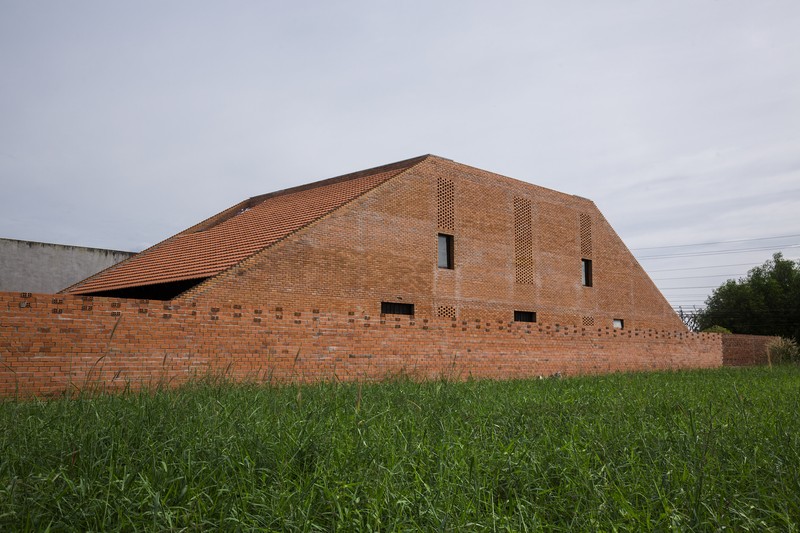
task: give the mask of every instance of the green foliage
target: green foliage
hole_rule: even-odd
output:
[[[735,281],[731,279],[715,290],[707,300],[705,309],[697,315],[698,325],[701,330],[716,325],[724,327],[735,333],[766,335],[773,335],[800,340],[800,261],[796,262],[785,259],[778,253],[761,266],[751,269],[746,278]]]
[[[724,327],[717,325],[713,325],[715,326],[712,326],[702,330],[703,333],[712,333],[729,334],[733,333],[730,330]]]
[[[499,382],[397,382],[385,384],[327,384],[297,387],[259,387],[251,385],[197,384],[179,390],[45,401],[0,401],[0,531],[217,530],[308,531],[720,531],[798,531],[800,517],[800,399],[800,367],[786,366],[772,369],[758,368]]]
[[[793,339],[779,338],[769,343],[767,348],[771,363],[795,363],[800,362],[800,349],[798,349],[798,345]]]

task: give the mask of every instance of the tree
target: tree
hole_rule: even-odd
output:
[[[698,325],[701,330],[714,326],[722,326],[736,333],[767,335],[775,335],[800,341],[800,261],[785,260],[781,253],[776,253],[771,260],[749,271],[747,277],[737,281],[729,280],[714,291],[706,301],[706,306],[698,315]]]

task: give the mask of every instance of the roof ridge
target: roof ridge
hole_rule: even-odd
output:
[[[311,189],[351,180],[397,169],[402,169],[407,170],[428,158],[433,156],[430,154],[423,155],[392,163],[366,169],[329,178],[310,183],[259,195],[249,198],[248,202],[253,201],[262,201],[269,198]]]
[[[182,231],[177,235],[195,233],[209,230],[248,209],[252,208],[268,199],[313,189],[364,177],[405,167],[410,168],[432,155],[428,154],[392,163],[366,169],[321,180],[259,195],[253,196],[234,205]]]

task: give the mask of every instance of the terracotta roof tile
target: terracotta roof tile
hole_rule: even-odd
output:
[[[162,283],[205,278],[218,274],[355,199],[418,163],[422,157],[374,169],[252,198],[142,252],[63,291],[68,293],[83,294]]]

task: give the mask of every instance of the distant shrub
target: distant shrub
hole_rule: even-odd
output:
[[[712,333],[729,334],[733,333],[730,330],[722,326],[716,325],[710,327],[703,330],[701,331],[704,333]]]
[[[785,338],[779,338],[772,341],[767,345],[768,354],[771,362],[774,363],[779,363],[800,362],[800,350],[797,344],[794,340]]]

